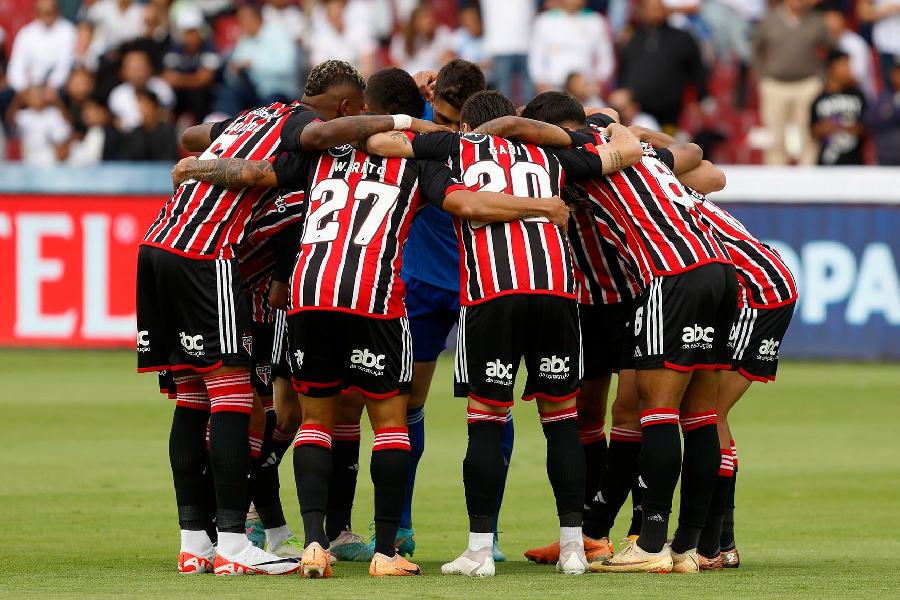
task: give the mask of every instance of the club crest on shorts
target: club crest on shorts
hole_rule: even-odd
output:
[[[248,354],[252,355],[252,335],[242,335],[242,344],[244,348]]]
[[[260,365],[255,368],[258,379],[262,381],[264,385],[269,385],[271,376],[271,365]]]

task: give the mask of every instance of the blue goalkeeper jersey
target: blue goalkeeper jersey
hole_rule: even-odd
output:
[[[443,289],[458,292],[460,288],[459,259],[459,246],[451,215],[431,205],[427,205],[419,213],[412,223],[408,239],[403,252],[402,275],[404,279],[413,278]],[[432,120],[432,107],[427,103],[424,118]]]

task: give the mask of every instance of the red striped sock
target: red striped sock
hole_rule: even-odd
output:
[[[506,425],[507,413],[497,413],[470,408],[467,408],[467,424],[471,424],[477,422],[493,422],[502,425]]]
[[[392,449],[410,451],[411,449],[408,433],[408,429],[405,427],[389,427],[376,430],[373,447],[373,451],[386,450]]]
[[[602,441],[606,438],[605,431],[605,422],[602,422],[598,425],[585,427],[584,429],[579,428],[579,435],[582,445],[585,445]]]
[[[201,410],[210,411],[210,397],[208,393],[202,377],[196,373],[185,377],[180,377],[176,384],[176,406],[179,406]]]
[[[239,372],[207,377],[203,378],[211,400],[211,412],[234,412],[250,414],[252,410],[253,394],[249,372]]]
[[[710,425],[715,425],[717,422],[717,416],[716,409],[699,413],[689,413],[681,414],[679,418],[681,426],[682,432],[688,432],[703,426]]]
[[[730,440],[731,451],[733,456],[733,465],[736,470],[738,467],[738,455],[734,439]]]
[[[640,413],[640,422],[642,428],[649,426],[660,424],[673,424],[677,425],[679,421],[679,414],[677,409],[660,408],[644,411]]]
[[[734,474],[734,458],[730,448],[721,448],[721,460],[718,476],[731,478]]]
[[[269,400],[262,400],[262,405],[266,413],[267,412],[271,412],[275,410],[274,403],[275,402],[271,399],[267,399]]]
[[[333,437],[333,441],[359,441],[361,436],[360,423],[358,422],[336,422]]]
[[[312,424],[304,424],[298,429],[293,446],[296,448],[303,445],[315,445],[331,450],[332,432],[323,426]]]
[[[250,453],[252,458],[259,458],[263,441],[263,434],[264,433],[250,430],[248,433],[249,437]]]
[[[570,408],[552,412],[539,412],[540,422],[542,426],[552,423],[562,421],[569,419],[577,419],[577,410],[574,405]]]
[[[276,426],[273,432],[272,439],[273,443],[282,443],[290,441],[294,439],[296,432],[287,432]]]
[[[640,443],[642,436],[641,431],[634,431],[617,427],[612,427],[610,431],[610,440],[613,441],[636,442]]]

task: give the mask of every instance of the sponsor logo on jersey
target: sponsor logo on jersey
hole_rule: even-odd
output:
[[[271,365],[260,365],[255,367],[255,370],[258,378],[262,381],[264,385],[269,385],[271,377]]]
[[[780,346],[780,342],[772,338],[763,341],[759,348],[757,359],[767,361],[774,361],[778,359],[779,350]]]
[[[204,340],[202,335],[197,335],[193,336],[189,335],[185,332],[180,332],[180,337],[181,343],[185,351],[188,355],[198,357],[205,354],[204,347]]]
[[[682,340],[684,349],[712,349],[712,343],[714,340],[715,329],[712,327],[704,327],[696,324],[693,326],[683,328]]]
[[[334,157],[340,157],[349,155],[355,149],[351,144],[346,144],[341,146],[332,148],[328,150],[329,154]]]
[[[550,379],[566,379],[570,370],[569,365],[570,357],[560,358],[553,354],[550,358],[545,357],[541,359],[540,368],[540,376]]]
[[[149,334],[147,330],[137,331],[137,352],[141,353],[150,351]]]
[[[362,371],[366,373],[379,376],[384,374],[384,366],[385,354],[375,354],[366,348],[353,350],[351,357],[351,367]]]
[[[512,371],[512,364],[505,364],[498,359],[486,363],[485,374],[487,378],[485,382],[508,386],[512,385],[513,372]]]
[[[252,355],[252,335],[247,334],[242,336],[242,344],[247,353]]]

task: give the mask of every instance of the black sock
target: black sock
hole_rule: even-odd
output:
[[[329,548],[329,541],[325,531],[324,522],[328,496],[329,483],[332,472],[332,453],[330,448],[314,443],[301,443],[294,448],[294,468],[297,491],[305,533],[305,546],[317,541],[324,548]],[[307,426],[302,426],[298,435],[297,441],[301,441]],[[320,433],[319,428],[309,428],[309,430]]]
[[[727,509],[728,497],[730,490],[732,477],[720,476],[716,483],[706,522],[700,536],[698,543],[698,552],[706,558],[713,558],[719,553],[724,517]]]
[[[642,422],[648,417],[649,425],[642,424],[642,442],[640,462],[640,475],[646,487],[642,495],[642,524],[638,546],[648,552],[660,552],[666,543],[673,496],[681,468],[681,449],[677,410],[658,409],[641,414]]]
[[[374,516],[376,537],[375,551],[391,558],[395,553],[395,541],[408,489],[411,458],[407,436],[406,449],[379,449],[379,429],[375,437],[375,447],[372,453],[370,471],[374,488],[375,512]]]
[[[577,427],[574,406],[571,410],[552,413],[553,417],[548,417],[546,413],[541,413],[542,429],[547,442],[546,465],[548,475],[554,494],[561,527],[579,527],[582,523],[583,505],[585,482],[585,456],[581,445]]]
[[[638,478],[638,463],[641,445],[639,433],[634,441],[611,438],[606,456],[606,461],[600,480],[597,499],[592,499],[589,512],[584,516],[584,535],[594,539],[608,537],[616,517],[627,498],[629,491]]]
[[[275,427],[275,413],[271,411],[266,411],[266,425],[260,457],[257,466],[251,470],[251,497],[264,528],[276,528],[286,525],[280,498],[280,484],[277,461],[272,448],[272,437]]]
[[[707,424],[693,427],[684,432],[684,452],[681,481],[681,498],[678,527],[672,541],[672,550],[676,553],[682,553],[697,547],[701,531],[706,523],[710,505],[716,485],[721,457],[719,449],[718,436],[714,410]]]
[[[592,502],[598,491],[600,486],[600,482],[605,464],[607,452],[607,441],[604,436],[603,439],[582,445],[586,465],[583,504],[586,507],[590,507]]]
[[[642,498],[643,490],[641,486],[641,481],[639,473],[634,479],[631,491],[632,507],[632,517],[628,532],[628,536],[640,535],[642,523]]]
[[[169,443],[169,453],[178,510],[179,523],[180,529],[197,531],[205,529],[204,512],[205,489],[204,484],[208,482],[205,473],[207,466],[207,455],[205,439],[206,425],[209,418],[209,411],[180,406],[175,407]]]
[[[735,464],[735,468],[733,476],[731,479],[726,511],[724,515],[721,535],[720,540],[720,547],[729,549],[734,546],[735,540],[734,514],[735,506],[735,499],[736,481],[738,470],[737,464]]]
[[[244,533],[247,510],[248,478],[250,470],[250,457],[248,435],[250,415],[242,412],[221,411],[210,414],[210,462],[216,493],[217,515],[216,522],[219,532]]]
[[[340,533],[351,526],[351,517],[356,488],[359,465],[360,442],[358,437],[354,440],[332,440],[333,469],[329,488],[328,503],[326,509],[326,532],[330,541],[336,539]]]
[[[497,502],[501,491],[505,466],[502,445],[503,422],[473,420],[471,408],[469,414],[467,453],[463,465],[464,484],[467,510],[469,516],[470,532],[481,533],[493,533],[497,507]]]

